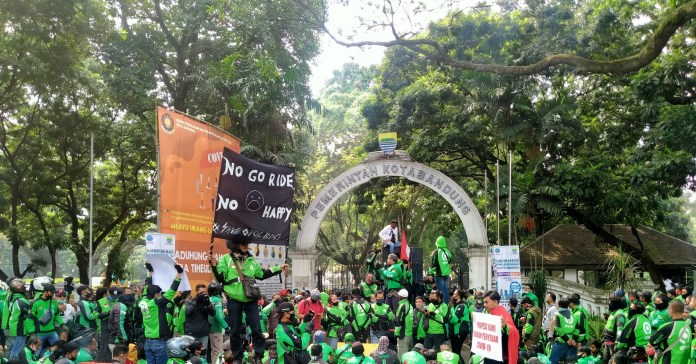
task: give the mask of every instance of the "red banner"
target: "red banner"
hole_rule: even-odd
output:
[[[208,251],[212,229],[220,168],[224,147],[239,152],[240,148],[239,140],[216,127],[181,113],[158,106],[157,111],[159,182],[160,191],[158,220],[161,232],[176,235],[176,248],[175,259],[186,269],[192,288],[198,283],[209,283],[212,279],[206,256]],[[216,241],[215,253],[220,254],[228,253],[224,240]]]

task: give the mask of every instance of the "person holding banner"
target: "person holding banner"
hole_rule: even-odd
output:
[[[499,304],[500,300],[500,294],[496,291],[492,290],[486,292],[483,296],[483,304],[487,313],[501,317],[502,329],[502,335],[503,361],[500,362],[486,358],[484,363],[489,364],[494,363],[517,364],[519,354],[518,350],[520,337],[519,332],[510,314],[504,307]]]
[[[221,257],[219,262],[211,253],[207,256],[216,280],[222,283],[224,291],[227,295],[228,324],[231,331],[231,338],[241,338],[243,333],[242,314],[246,313],[246,325],[251,328],[253,345],[255,353],[254,358],[250,358],[250,364],[261,363],[265,348],[265,339],[261,331],[259,307],[257,303],[258,297],[247,297],[243,284],[245,277],[249,277],[263,280],[287,271],[288,265],[284,264],[266,269],[262,269],[260,265],[249,251],[249,241],[242,238],[238,238],[234,240],[227,240],[227,247],[231,252]],[[242,339],[230,340],[235,364],[243,361]]]

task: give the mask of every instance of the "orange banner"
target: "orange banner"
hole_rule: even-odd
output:
[[[223,148],[225,147],[239,152],[241,146],[239,140],[216,127],[178,112],[158,106],[157,111],[160,198],[159,203],[159,221],[161,233],[175,234],[176,238],[176,247],[175,260],[184,266],[192,287],[199,283],[209,283],[212,279],[206,256],[209,249]],[[224,240],[216,239],[215,253],[224,255],[228,252]]]

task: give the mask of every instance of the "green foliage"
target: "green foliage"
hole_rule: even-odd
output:
[[[589,332],[591,340],[599,340],[601,341],[603,337],[603,333],[606,322],[603,317],[599,316],[591,316],[589,319]]]
[[[538,297],[540,301],[544,301],[547,291],[548,281],[547,274],[545,270],[535,270],[530,273],[529,279],[529,283],[532,285],[534,294]]]

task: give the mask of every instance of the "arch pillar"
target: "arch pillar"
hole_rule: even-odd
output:
[[[491,263],[489,255],[490,248],[486,246],[470,246],[467,248],[463,248],[462,251],[469,259],[469,288],[479,289],[483,288],[484,291],[490,288],[491,284]]]
[[[315,249],[301,250],[294,249],[288,251],[288,256],[292,261],[292,289],[311,289],[316,287],[315,280],[316,267],[315,263],[317,259],[318,254]]]

